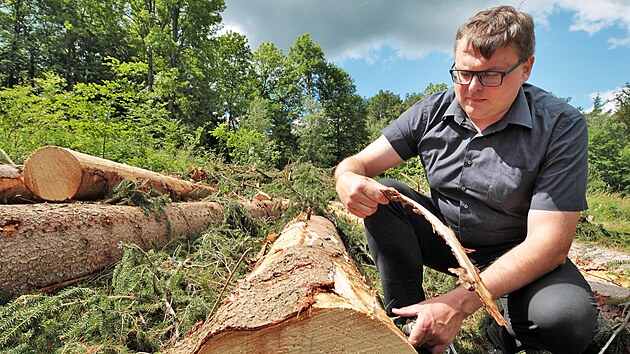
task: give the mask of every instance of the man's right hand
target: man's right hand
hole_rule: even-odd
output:
[[[371,178],[403,162],[402,160],[385,137],[381,136],[360,152],[343,160],[335,169],[335,187],[341,201],[351,213],[361,218],[364,218],[375,213],[379,204],[386,204],[390,201],[378,190],[387,188]]]
[[[364,218],[376,212],[379,204],[386,204],[390,201],[379,190],[387,187],[377,182],[373,179],[353,172],[348,171],[338,176],[335,187],[341,201],[351,213],[361,218]]]

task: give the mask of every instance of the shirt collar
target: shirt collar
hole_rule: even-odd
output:
[[[486,129],[488,129],[487,133],[498,131],[504,129],[509,124],[514,124],[521,125],[530,129],[533,127],[531,115],[526,97],[523,88],[521,87],[514,102],[504,117],[499,121]],[[466,125],[470,124],[469,120],[466,114],[459,104],[454,94],[453,99],[441,119],[444,120],[450,116],[452,116],[457,123],[461,125]]]

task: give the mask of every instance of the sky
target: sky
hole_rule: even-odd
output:
[[[227,8],[223,13],[224,30],[242,33],[247,37],[252,51],[256,50],[261,42],[270,42],[287,51],[300,34],[309,33],[313,41],[321,46],[328,61],[333,62],[351,75],[357,88],[357,93],[366,98],[372,97],[381,90],[393,92],[404,98],[406,93],[421,92],[430,83],[446,83],[452,85],[448,72],[453,60],[453,42],[457,28],[478,11],[497,5],[511,5],[532,15],[535,24],[536,40],[535,64],[529,82],[563,98],[571,98],[570,104],[587,111],[592,107],[594,96],[599,95],[604,102],[611,100],[604,109],[612,109],[614,92],[630,82],[630,0],[530,0],[500,2],[487,0],[225,0]]]

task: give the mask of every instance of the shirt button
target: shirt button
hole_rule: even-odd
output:
[[[464,204],[463,207],[464,209],[468,209],[469,207],[469,205],[468,204]]]

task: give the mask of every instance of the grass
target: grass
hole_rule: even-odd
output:
[[[630,234],[630,198],[624,197],[619,194],[600,191],[595,191],[587,193],[587,198],[589,205],[588,213],[594,217],[594,221],[600,223],[608,230],[625,234]]]
[[[590,243],[615,249],[630,253],[630,199],[614,193],[610,193],[599,191],[589,191],[587,198],[589,205],[589,209],[582,213],[581,221],[577,228],[576,238],[578,241]]]

